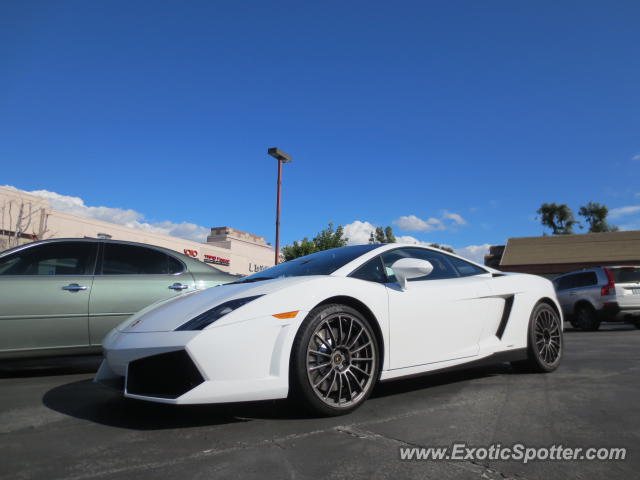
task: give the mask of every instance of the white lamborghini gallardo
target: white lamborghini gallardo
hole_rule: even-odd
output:
[[[532,275],[502,273],[433,248],[411,245],[388,244],[351,246],[328,250],[283,263],[233,283],[183,295],[150,306],[113,330],[103,341],[104,359],[95,381],[121,387],[126,397],[157,402],[180,404],[231,402],[293,397],[318,414],[335,415],[352,411],[365,401],[377,382],[481,362],[511,362],[517,369],[547,373],[558,367],[563,353],[562,316],[551,281]]]

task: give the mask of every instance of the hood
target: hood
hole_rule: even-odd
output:
[[[257,295],[267,295],[283,289],[293,284],[298,284],[313,277],[289,277],[287,278],[268,280],[252,283],[227,284],[185,294],[155,303],[135,314],[127,321],[116,328],[120,331],[131,333],[140,332],[149,332],[172,331],[186,322],[212,308],[229,300]]]

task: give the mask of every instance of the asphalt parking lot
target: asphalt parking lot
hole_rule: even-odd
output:
[[[382,384],[363,407],[349,416],[327,419],[310,418],[285,401],[213,406],[175,407],[129,401],[90,382],[100,358],[92,357],[0,364],[0,477],[4,479],[165,478],[175,477],[203,479],[216,478],[484,478],[494,479],[635,478],[640,470],[640,380],[640,330],[622,325],[610,325],[597,332],[566,331],[564,363],[550,375],[516,374],[507,364]],[[441,446],[460,441],[476,445],[523,443],[528,446],[627,447],[626,461],[534,462],[525,465],[509,461],[399,461],[400,446]]]

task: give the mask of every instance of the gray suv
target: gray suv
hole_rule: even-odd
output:
[[[553,280],[557,295],[565,316],[570,322],[572,326],[586,330],[597,330],[602,321],[628,321],[640,329],[640,266],[612,266],[610,267],[596,267],[569,273],[558,277]]]

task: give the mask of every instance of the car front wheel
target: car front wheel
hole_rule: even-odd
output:
[[[341,415],[355,410],[368,398],[377,380],[379,368],[378,345],[371,326],[361,313],[346,305],[331,304],[318,307],[309,314],[299,329],[293,345],[290,370],[291,396],[299,400],[313,413],[328,416]]]

